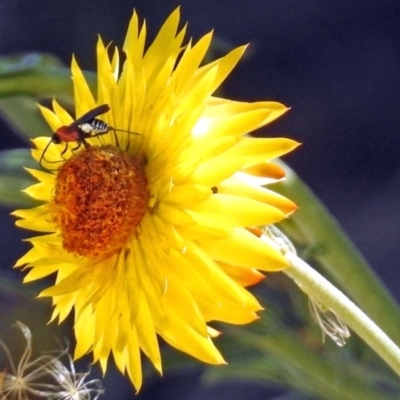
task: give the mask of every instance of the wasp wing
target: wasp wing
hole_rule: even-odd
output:
[[[68,126],[68,130],[72,130],[77,127],[83,124],[87,123],[98,116],[107,112],[110,110],[110,106],[107,104],[103,104],[89,111],[74,121]]]

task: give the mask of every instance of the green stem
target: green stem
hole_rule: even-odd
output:
[[[278,362],[284,366],[287,372],[281,376],[287,383],[293,387],[301,389],[325,399],[358,400],[386,400],[394,398],[374,387],[373,382],[363,380],[359,372],[350,365],[339,366],[329,362],[326,357],[317,354],[305,346],[299,338],[288,330],[280,330],[275,334],[270,334],[261,335],[252,333],[244,329],[232,331],[238,339],[261,352],[268,358],[275,356]]]
[[[319,200],[292,170],[284,165],[287,175],[287,181],[274,185],[276,191],[290,198],[299,205],[299,209],[286,223],[278,225],[295,243],[300,241],[311,250],[310,255],[346,293],[353,298],[374,321],[400,346],[400,310],[397,303],[365,260],[357,250],[343,231],[334,218]]]
[[[310,266],[288,250],[282,249],[291,266],[283,271],[297,283],[304,292],[313,297],[328,309],[333,311],[361,337],[400,377],[400,350],[390,338],[363,312],[341,292]]]

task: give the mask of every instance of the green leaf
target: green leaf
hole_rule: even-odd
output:
[[[43,54],[29,53],[31,54],[16,55],[0,58],[0,97],[19,95],[38,97],[56,97],[72,104],[73,100],[73,93],[71,75],[70,69],[62,66],[60,62],[52,56]],[[95,87],[95,73],[85,73],[88,82],[91,87]]]
[[[48,125],[45,121],[40,112],[36,101],[33,97],[19,96],[0,97],[0,112],[3,118],[16,132],[24,140],[30,145],[29,138],[33,138],[39,136],[51,136],[52,132]]]
[[[24,167],[37,168],[38,166],[37,162],[33,160],[28,149],[19,149],[15,150],[0,151],[0,205],[12,208],[27,207],[33,207],[40,204],[39,202],[31,198],[21,191],[36,182],[33,177],[30,176],[28,172],[24,170]]]
[[[31,71],[39,68],[58,67],[62,67],[62,63],[58,59],[52,55],[48,54],[32,53],[28,53],[24,54],[15,54],[8,56],[0,57],[0,79],[7,76],[17,73]]]
[[[74,101],[73,94],[73,88],[70,69],[62,66],[61,62],[51,55],[31,53],[30,54],[16,55],[5,57],[0,57],[0,112],[5,121],[25,140],[39,136],[51,136],[52,132],[38,110],[37,104],[42,97],[51,98],[55,97],[63,102],[72,105]],[[85,75],[90,87],[95,88],[96,84],[96,74],[87,72]]]

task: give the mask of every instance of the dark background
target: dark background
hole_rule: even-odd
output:
[[[158,0],[129,1],[125,0],[48,1],[0,0],[0,55],[31,51],[52,52],[68,65],[74,52],[82,68],[94,69],[95,44],[99,32],[105,41],[121,46],[134,6],[142,19],[146,18],[151,37],[156,32],[169,13],[180,3],[183,22],[189,21],[189,35],[197,38],[214,28],[218,43],[217,50],[226,51],[240,44],[251,43],[249,51],[224,86],[224,96],[242,101],[269,100],[279,101],[293,108],[286,116],[263,131],[262,134],[287,136],[304,143],[299,150],[284,158],[309,185],[330,209],[391,291],[400,300],[399,280],[400,274],[400,214],[397,209],[400,202],[400,115],[399,108],[400,80],[400,5],[399,1],[338,0],[334,1],[308,0],[299,1],[291,0]],[[11,266],[24,250],[19,245],[21,232],[13,228],[12,220],[4,209],[0,230],[7,235],[0,240],[0,258],[2,266]],[[260,394],[254,386],[243,391],[229,384],[217,395],[197,392],[183,398],[257,399],[266,394],[261,387]],[[22,144],[7,131],[7,126],[0,121],[0,148],[17,147]],[[168,389],[161,398],[180,399],[179,394],[167,397]],[[107,399],[120,399],[109,393]],[[159,398],[153,393],[149,398]],[[142,395],[146,398],[147,387]]]

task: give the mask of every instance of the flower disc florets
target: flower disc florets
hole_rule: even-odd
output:
[[[146,211],[148,198],[146,183],[141,160],[132,157],[113,146],[91,147],[79,153],[64,163],[57,176],[55,186],[55,196],[50,206],[54,211],[54,221],[62,233],[63,247],[68,251],[91,258],[106,257],[111,255],[123,247],[131,235],[136,233],[136,229]]]

